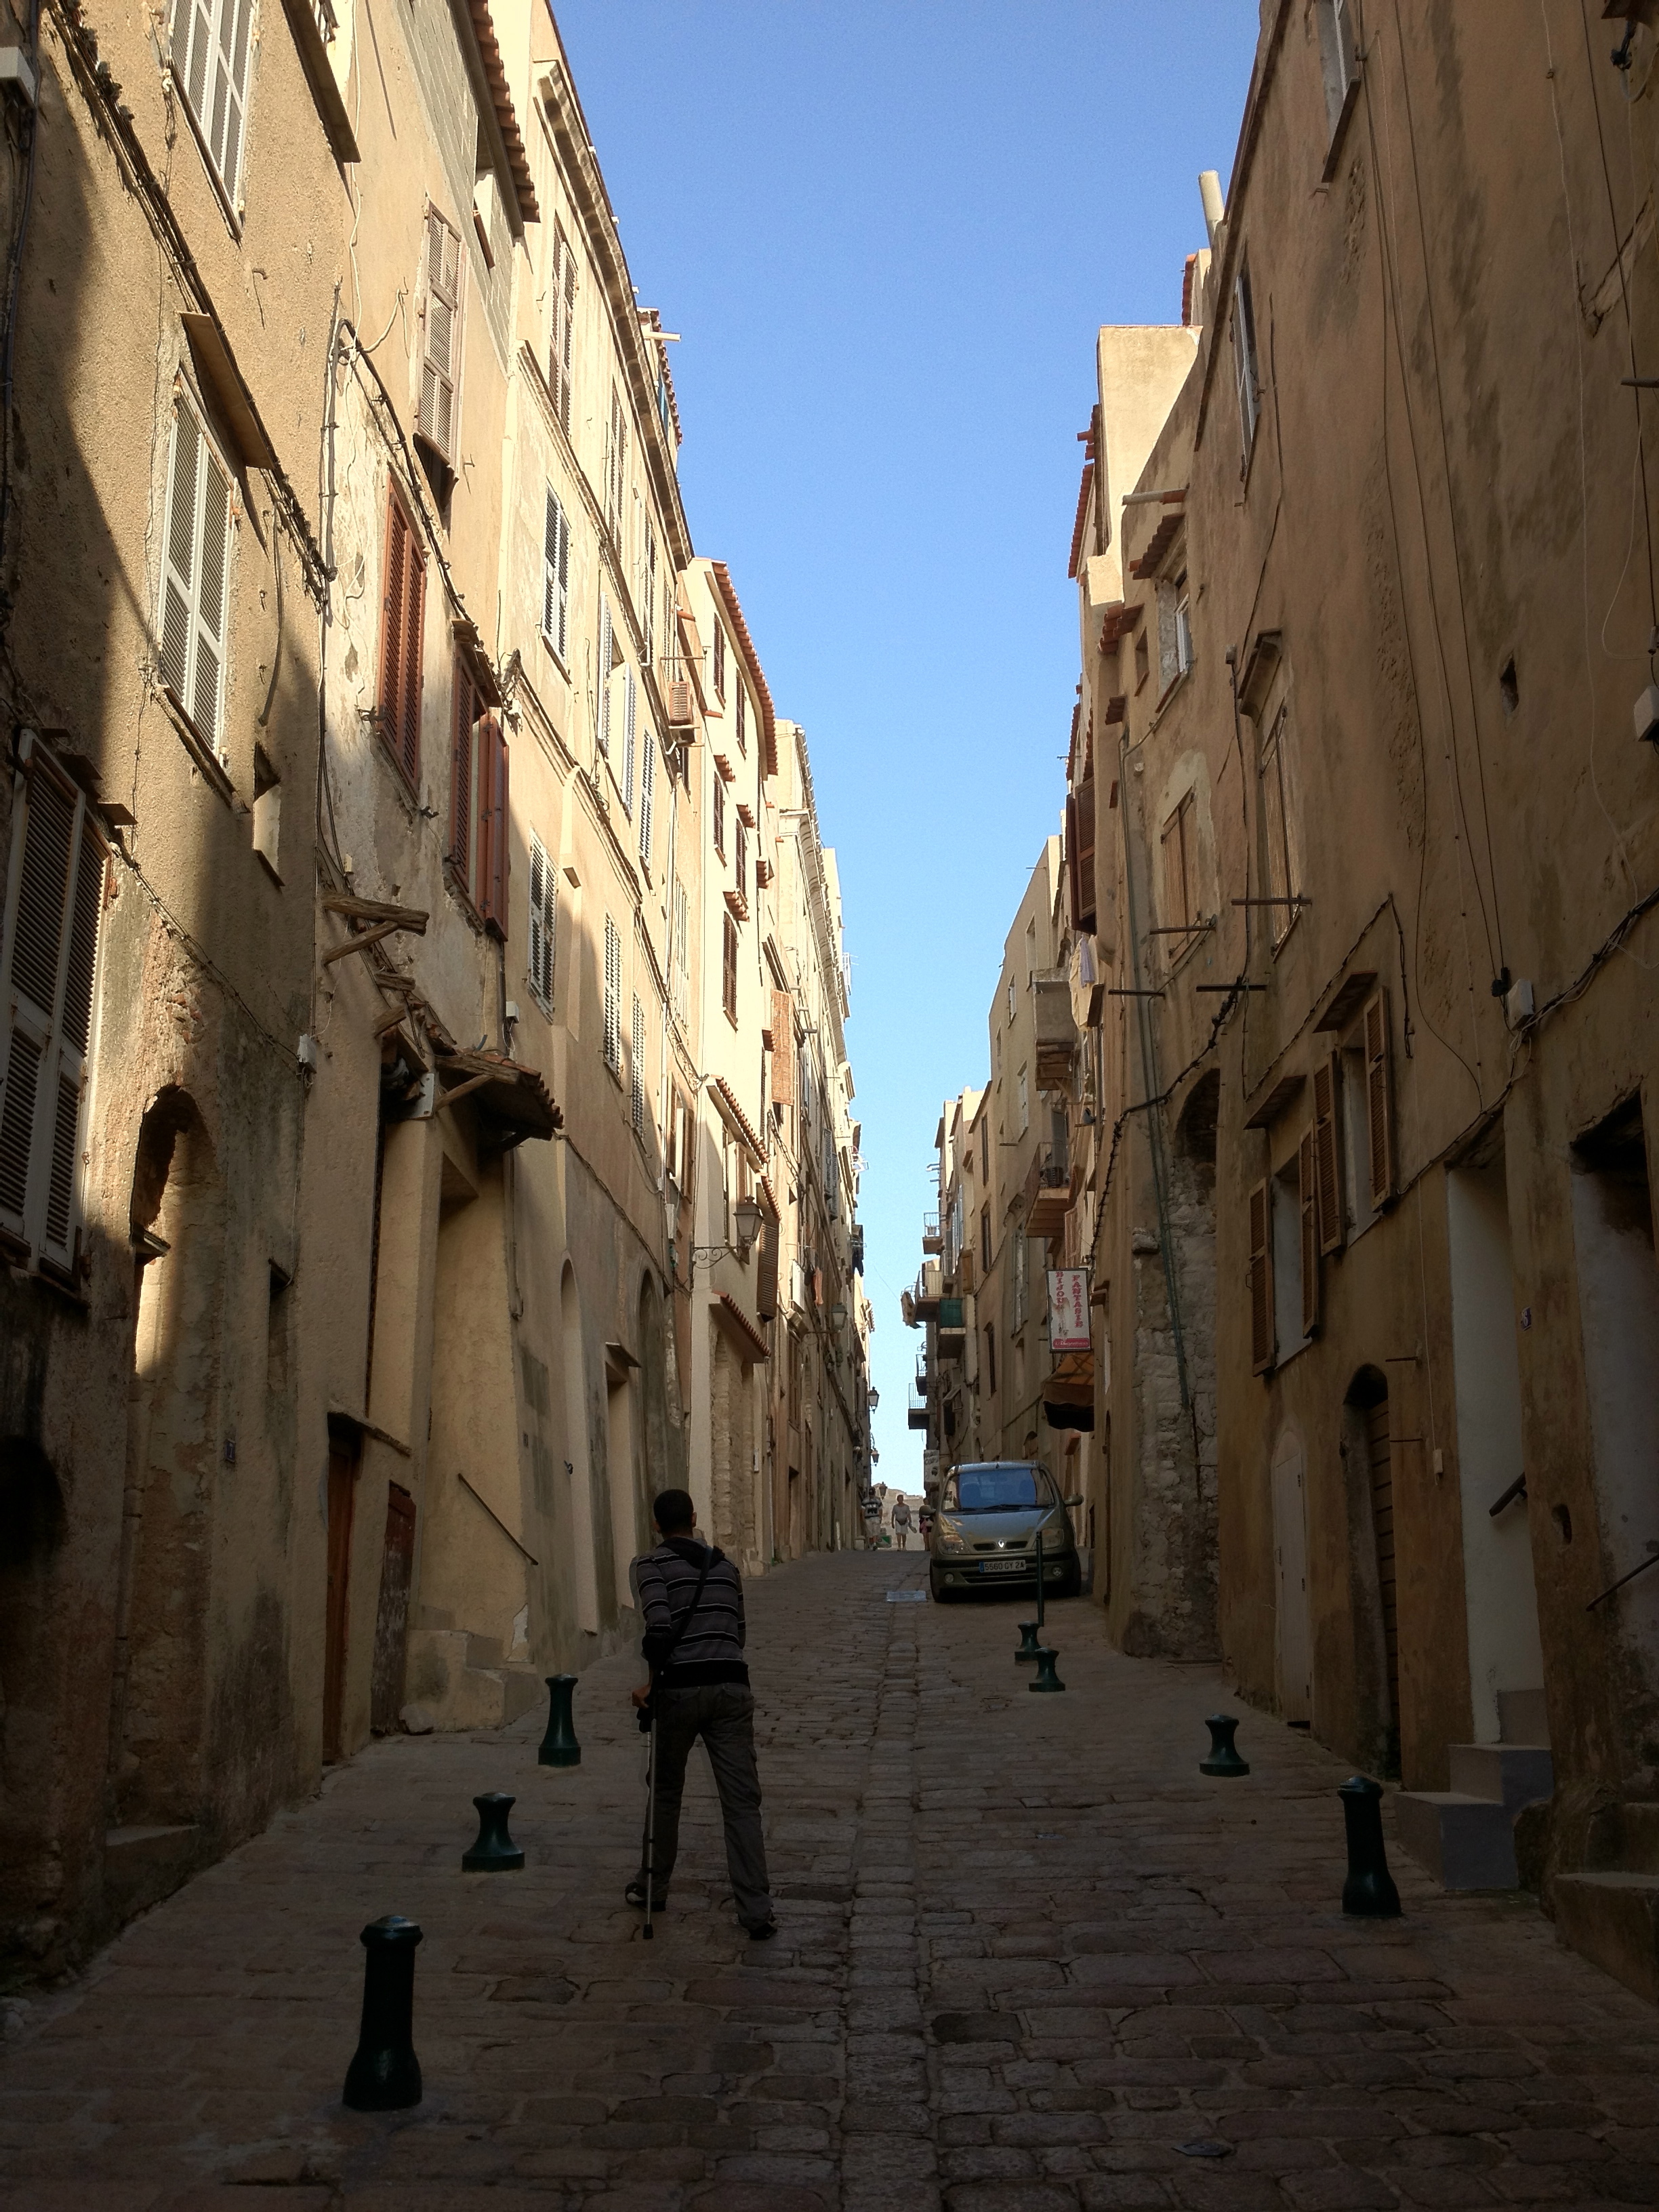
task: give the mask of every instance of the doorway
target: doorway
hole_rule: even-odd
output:
[[[349,1574],[356,1486],[360,1465],[361,1443],[356,1431],[343,1422],[331,1420],[329,1431],[327,1560],[323,1732],[323,1756],[325,1763],[337,1761],[342,1755],[343,1711],[348,1650]]]
[[[395,1733],[404,1700],[407,1628],[415,1549],[416,1508],[412,1496],[397,1483],[388,1484],[387,1511],[371,1685],[371,1729],[376,1735]]]
[[[1281,1717],[1291,1726],[1310,1726],[1312,1716],[1311,1642],[1307,1581],[1307,1544],[1304,1449],[1296,1431],[1288,1427],[1281,1431],[1270,1463],[1274,1542],[1277,1684]]]

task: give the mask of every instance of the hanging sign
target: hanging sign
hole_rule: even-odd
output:
[[[1048,1270],[1050,1350],[1056,1354],[1091,1349],[1087,1269]]]

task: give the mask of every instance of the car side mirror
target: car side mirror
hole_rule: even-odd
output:
[[[1066,1498],[1063,1502],[1064,1506],[1067,1509],[1079,1507],[1085,1504],[1085,1499],[1081,1495]]]

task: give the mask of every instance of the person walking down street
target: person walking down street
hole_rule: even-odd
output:
[[[744,1656],[745,1622],[741,1576],[729,1559],[696,1536],[694,1502],[684,1490],[668,1489],[655,1497],[652,1513],[661,1542],[631,1564],[630,1580],[645,1625],[641,1650],[651,1672],[648,1685],[631,1693],[635,1708],[656,1717],[653,1912],[664,1909],[676,1860],[686,1764],[699,1735],[708,1754],[721,1806],[729,1876],[739,1919],[752,1941],[765,1941],[776,1933],[765,1855],[753,1726],[754,1702]],[[626,1893],[629,1902],[643,1908],[647,1896],[644,1865]]]
[[[892,1526],[899,1549],[908,1549],[908,1537],[911,1523],[911,1514],[908,1500],[902,1493],[897,1498],[892,1510]]]

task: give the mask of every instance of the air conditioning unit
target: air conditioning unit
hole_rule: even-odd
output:
[[[690,730],[694,722],[693,687],[689,678],[673,678],[666,685],[666,712],[671,728]]]

